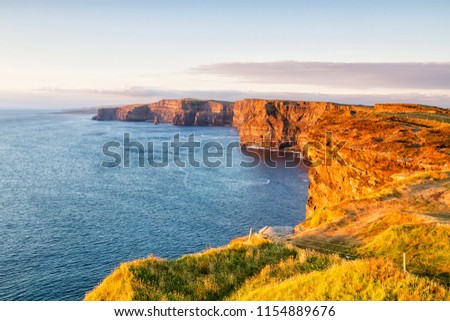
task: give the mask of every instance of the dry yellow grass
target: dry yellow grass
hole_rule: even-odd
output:
[[[441,278],[446,283],[450,285],[450,226],[441,224],[404,224],[402,225],[392,226],[381,233],[370,242],[359,249],[360,255],[389,258],[399,266],[402,265],[403,257],[403,253],[406,253],[407,261],[407,269],[412,272],[421,275]]]
[[[404,274],[396,268],[394,264],[387,260],[377,259],[367,259],[348,262],[335,266],[323,271],[316,271],[305,274],[299,274],[286,280],[279,281],[276,277],[268,278],[262,273],[256,276],[245,284],[235,295],[231,296],[230,300],[332,300],[446,300],[450,298],[448,290],[445,286],[428,279]],[[262,285],[260,278],[265,280]],[[257,286],[253,286],[256,282]]]
[[[254,235],[249,242],[247,238],[235,240],[227,246],[216,249],[210,249],[201,253],[191,255],[187,255],[175,260],[169,260],[152,257],[142,260],[134,261],[127,264],[123,264],[91,292],[86,295],[86,300],[220,300],[229,295],[249,277],[257,273],[266,266],[287,258],[297,256],[298,252],[294,247],[274,243]]]
[[[128,301],[132,300],[133,296],[132,281],[132,275],[129,268],[132,264],[136,264],[135,261],[132,263],[123,263],[117,268],[107,277],[94,289],[86,294],[85,299],[87,301],[96,301],[109,300],[113,299],[119,301]]]
[[[254,236],[249,242],[246,237],[235,240],[227,246],[192,255],[188,255],[176,260],[166,260],[153,257],[123,264],[91,292],[87,293],[85,300],[258,300],[443,300],[450,299],[448,287],[431,279],[403,273],[395,262],[388,258],[371,258],[348,261],[335,255],[300,249],[287,244],[277,244]],[[427,231],[420,231],[419,240],[427,241],[421,235],[429,235]],[[441,230],[438,245],[446,241]],[[431,233],[431,238],[436,239],[436,233]]]

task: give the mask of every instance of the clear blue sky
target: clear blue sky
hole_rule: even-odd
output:
[[[161,98],[184,96],[199,96],[234,100],[243,96],[273,95],[299,99],[322,97],[337,100],[362,100],[378,99],[428,102],[449,105],[450,88],[434,88],[429,85],[408,87],[408,83],[389,81],[390,68],[384,65],[384,75],[377,73],[375,83],[369,71],[375,68],[353,63],[392,63],[394,71],[402,70],[403,62],[427,62],[440,63],[438,76],[427,70],[427,76],[447,83],[450,78],[450,1],[213,1],[0,1],[0,107],[66,107],[121,103],[146,102]],[[310,81],[308,77],[288,77],[280,81],[280,77],[293,71],[303,75],[308,62],[342,62],[338,69],[330,73],[320,65],[315,67],[320,77]],[[405,74],[419,78],[418,69],[408,65]],[[368,83],[360,89],[363,80],[351,73],[357,67]],[[255,68],[248,68],[248,64],[256,62],[259,73],[267,71],[263,76],[253,75]],[[278,63],[287,61],[295,62],[289,65]],[[354,82],[347,81],[350,73]],[[345,78],[345,87],[339,81]]]

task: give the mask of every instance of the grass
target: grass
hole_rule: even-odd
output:
[[[210,250],[199,255],[188,255],[176,260],[149,259],[136,266],[130,267],[135,281],[134,292],[134,299],[139,300],[220,300],[227,296],[248,277],[257,273],[267,265],[275,263],[282,259],[296,256],[297,252],[291,247],[287,247],[269,242],[262,242],[257,245],[248,245],[244,243],[233,243],[227,249]]]
[[[105,278],[94,290],[87,293],[84,300],[91,301],[96,301],[109,300],[112,298],[118,301],[129,301],[133,299],[133,291],[131,283],[132,275],[130,271],[130,267],[132,263],[122,263],[118,268],[114,270],[112,274]]]
[[[386,113],[386,115],[392,115],[399,118],[413,119],[415,118],[424,120],[435,121],[443,123],[450,123],[450,115],[446,114],[442,114],[424,113],[398,113],[390,114]]]
[[[401,266],[403,261],[403,253],[406,253],[407,261],[407,269],[412,272],[420,275],[436,277],[442,279],[448,285],[450,285],[450,226],[446,225],[424,224],[406,224],[397,226],[391,226],[381,233],[370,242],[362,247],[358,250],[359,254],[366,256],[371,256],[389,258],[399,266]]]
[[[276,243],[254,236],[250,242],[238,239],[226,247],[209,250],[199,254],[187,255],[175,260],[168,260],[151,257],[121,265],[95,289],[86,295],[85,300],[319,300],[448,300],[450,293],[446,285],[428,278],[404,273],[399,269],[397,261],[384,254],[383,249],[374,245],[387,241],[396,248],[386,253],[399,253],[403,249],[390,239],[377,238],[364,249],[369,252],[377,249],[375,256],[387,256],[383,258],[371,258],[349,261],[336,255],[301,249],[285,243]],[[430,238],[445,243],[445,231],[420,231],[421,236],[431,232]],[[445,261],[448,256],[448,248],[444,247],[436,256],[443,271],[446,265]],[[392,230],[393,235],[403,235],[397,230]],[[400,243],[412,241],[407,238]],[[412,233],[411,238],[418,236]]]
[[[322,271],[316,271],[305,274],[299,274],[285,280],[279,280],[275,277],[268,279],[263,276],[259,275],[245,285],[230,299],[263,301],[268,300],[300,300],[304,301],[315,300],[446,300],[450,298],[448,290],[442,285],[429,279],[403,274],[391,261],[380,259],[368,259],[345,262]],[[266,280],[261,285],[260,277]],[[254,282],[259,286],[253,287]]]
[[[276,244],[254,236],[250,243],[238,240],[223,248],[209,250],[199,254],[187,255],[175,260],[168,260],[151,257],[147,259],[132,262],[128,265],[122,266],[90,293],[86,295],[86,300],[123,300],[124,296],[121,292],[116,290],[122,284],[126,285],[127,290],[131,289],[131,296],[129,290],[126,297],[135,300],[221,300],[228,296],[249,277],[261,271],[265,266],[274,264],[284,259],[295,258],[299,252],[292,246]]]
[[[272,284],[277,284],[300,274],[309,273],[313,271],[322,271],[342,262],[344,261],[336,255],[325,254],[309,250],[297,249],[297,255],[281,261],[276,264],[268,265],[252,278],[247,279],[243,286],[228,298],[230,300],[240,300],[245,298],[251,291],[256,291],[262,287]]]

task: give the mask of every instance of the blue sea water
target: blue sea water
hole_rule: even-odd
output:
[[[250,228],[257,230],[267,225],[294,225],[303,220],[308,184],[306,171],[301,168],[272,168],[263,164],[250,168],[239,166],[240,162],[252,160],[238,149],[233,150],[232,167],[224,165],[214,168],[203,165],[180,167],[173,165],[173,151],[169,150],[169,166],[160,168],[148,166],[139,167],[137,149],[130,148],[131,166],[103,167],[100,163],[113,160],[102,153],[102,145],[113,140],[121,143],[121,147],[113,150],[123,155],[123,134],[129,132],[131,140],[140,142],[146,146],[147,142],[154,142],[155,159],[161,157],[161,141],[170,141],[177,133],[183,141],[192,133],[203,144],[214,140],[224,146],[240,140],[236,129],[227,127],[179,127],[167,124],[92,121],[89,115],[52,114],[34,111],[0,111],[0,300],[79,300],[121,262],[154,255],[166,258],[175,258],[185,254],[227,244],[232,238],[247,234]],[[185,160],[189,157],[187,149],[180,149],[180,157]],[[200,147],[192,156],[201,161],[202,152]]]

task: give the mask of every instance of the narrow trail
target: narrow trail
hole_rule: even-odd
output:
[[[328,242],[314,238],[309,237],[297,238],[290,235],[284,236],[263,236],[277,243],[288,244],[292,245],[299,248],[312,250],[326,254],[337,254],[342,257],[348,259],[356,259],[360,257],[357,255],[355,247],[334,243]]]

